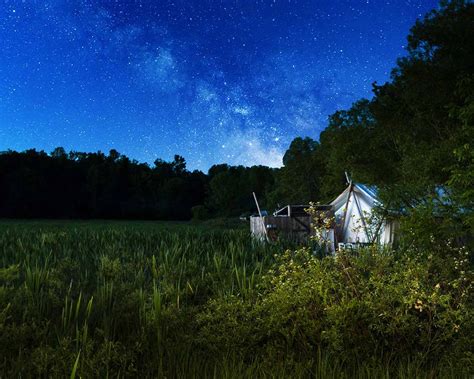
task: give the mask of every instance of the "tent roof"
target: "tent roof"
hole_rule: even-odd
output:
[[[372,202],[376,203],[380,203],[378,196],[378,191],[375,186],[367,185],[359,183],[351,183],[338,197],[329,204],[335,208],[333,209],[338,209],[345,205],[346,202],[352,187],[352,189],[355,193],[359,193],[369,198]]]
[[[354,183],[355,187],[356,187],[367,194],[369,196],[375,200],[379,201],[378,200],[378,190],[376,186],[371,185],[367,185],[359,183]]]

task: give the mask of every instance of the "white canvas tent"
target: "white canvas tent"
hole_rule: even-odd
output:
[[[340,247],[356,244],[370,244],[374,243],[385,244],[393,244],[395,235],[396,222],[382,218],[375,213],[375,208],[382,205],[377,196],[377,191],[375,187],[350,182],[348,186],[334,201],[330,203],[334,211],[335,219],[335,238],[334,245]]]
[[[377,188],[350,181],[348,186],[331,204],[318,206],[318,210],[331,219],[332,228],[325,230],[320,230],[322,237],[327,243],[328,250],[333,252],[340,248],[350,248],[357,245],[372,244],[393,244],[395,237],[395,233],[398,226],[398,221],[380,217],[379,213],[375,211],[377,207],[384,208],[377,196]],[[250,218],[250,225],[252,236],[261,240],[272,240],[279,235],[302,241],[307,241],[309,237],[315,233],[314,226],[314,221],[306,211],[309,205],[288,205],[276,211],[272,216],[256,216]]]

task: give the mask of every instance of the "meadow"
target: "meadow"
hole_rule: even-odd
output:
[[[245,225],[216,222],[205,224],[147,222],[67,221],[2,221],[0,225],[0,377],[210,377],[214,378],[279,377],[363,378],[368,377],[467,377],[473,372],[472,333],[472,274],[465,250],[454,248],[443,252],[443,260],[437,259],[436,252],[412,254],[374,249],[340,254],[339,258],[315,256],[310,250],[282,244],[268,245],[252,241]]]

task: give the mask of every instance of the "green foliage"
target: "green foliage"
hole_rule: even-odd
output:
[[[211,301],[199,318],[201,325],[201,339],[212,346],[212,354],[240,353],[245,361],[257,356],[271,366],[281,360],[294,359],[296,364],[308,361],[321,351],[344,362],[346,369],[341,370],[351,376],[350,371],[361,366],[370,367],[370,362],[391,362],[388,371],[404,366],[408,357],[421,369],[443,376],[456,367],[458,375],[472,373],[473,313],[473,284],[474,273],[467,262],[465,250],[457,250],[444,246],[451,255],[447,258],[437,252],[425,258],[414,258],[410,251],[396,253],[374,247],[356,252],[341,251],[336,257],[315,258],[309,250],[287,251],[269,271],[260,291],[262,295],[249,299],[233,296]]]
[[[372,248],[318,259],[309,249],[285,250],[284,246],[260,244],[251,240],[247,231],[203,225],[144,223],[12,223],[0,224],[0,349],[0,372],[5,376],[92,377],[96,376],[211,377],[347,377],[460,377],[473,371],[473,274],[469,251],[438,243],[425,247],[406,244],[397,252]]]
[[[204,205],[198,205],[191,208],[192,218],[194,220],[198,220],[200,221],[209,219],[210,216],[209,211]]]
[[[148,376],[176,376],[178,370],[189,372],[187,359],[194,354],[190,349],[195,343],[195,314],[210,298],[231,295],[252,296],[259,282],[264,268],[269,267],[273,254],[280,248],[252,243],[247,231],[203,225],[144,223],[12,223],[0,224],[0,319],[0,373],[5,376],[48,376],[57,377],[136,376],[138,372]]]
[[[321,194],[320,190],[323,180],[326,175],[326,168],[319,143],[307,137],[303,139],[298,137],[294,139],[283,157],[283,161],[284,167],[277,173],[277,186],[270,195],[270,199],[273,205],[283,206],[287,204],[306,204],[310,201],[320,198]]]
[[[216,165],[209,168],[209,192],[207,200],[207,205],[213,214],[221,217],[238,216],[245,212],[254,211],[256,208],[252,194],[252,192],[256,192],[261,207],[265,207],[269,205],[268,194],[273,188],[274,184],[274,169],[262,166],[245,167],[241,166]]]
[[[457,118],[461,123],[461,129],[458,138],[457,146],[454,152],[455,160],[453,164],[449,169],[450,173],[450,178],[448,183],[453,190],[456,201],[460,204],[462,208],[471,213],[466,219],[466,223],[474,230],[474,190],[474,126],[474,73],[459,80],[457,91],[464,100],[463,104],[453,106],[451,113],[452,117]]]

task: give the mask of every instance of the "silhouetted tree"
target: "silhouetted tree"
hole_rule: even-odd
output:
[[[165,219],[189,219],[191,215],[191,207],[205,203],[207,177],[199,171],[187,172],[185,159],[176,155],[173,162],[157,160],[153,169],[148,166],[131,160],[114,149],[106,156],[101,152],[93,153],[67,152],[59,146],[49,155],[42,151],[28,150],[22,153],[10,151],[0,155],[0,217],[73,218],[80,217],[91,218],[142,218]]]

